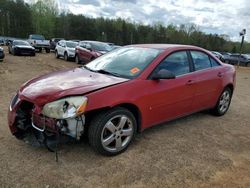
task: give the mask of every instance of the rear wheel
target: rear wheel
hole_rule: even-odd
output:
[[[228,110],[231,102],[232,94],[232,90],[230,88],[226,87],[223,91],[218,100],[216,105],[214,109],[212,109],[212,113],[217,116],[221,116],[225,114]]]
[[[129,111],[127,109],[118,107],[107,111],[102,112],[94,117],[91,122],[89,127],[88,134],[90,144],[96,152],[98,152],[104,155],[116,155],[126,150],[129,145],[133,139],[135,135],[137,126],[135,118],[133,114]]]

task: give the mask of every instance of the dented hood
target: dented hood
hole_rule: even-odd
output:
[[[92,72],[83,68],[77,68],[73,69],[51,73],[31,80],[24,84],[21,88],[19,92],[19,97],[29,101],[39,106],[41,106],[47,103],[58,99],[66,96],[75,95],[82,95],[94,91],[98,90],[102,88],[114,85],[120,83],[128,81],[128,79],[120,78],[112,76],[94,72]]]

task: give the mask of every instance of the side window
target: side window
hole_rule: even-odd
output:
[[[201,70],[206,69],[211,67],[210,59],[208,55],[202,52],[198,51],[191,51],[191,55],[193,60],[195,70]]]
[[[156,69],[156,71],[165,70],[171,71],[172,72],[177,76],[185,74],[190,72],[189,62],[188,59],[187,52],[185,51],[179,51],[181,52],[176,52],[172,54],[171,54],[165,59],[160,63]]]
[[[212,67],[220,66],[220,65],[217,61],[210,57],[210,60]]]

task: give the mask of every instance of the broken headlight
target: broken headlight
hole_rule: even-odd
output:
[[[73,118],[80,115],[80,114],[84,113],[87,103],[87,97],[81,96],[74,96],[65,98],[49,103],[48,103],[43,107],[42,114],[48,117],[58,119],[62,119]]]

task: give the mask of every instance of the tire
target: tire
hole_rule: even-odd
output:
[[[42,52],[42,48],[40,48],[38,50],[40,54]]]
[[[218,100],[215,107],[212,109],[212,113],[217,116],[221,116],[225,114],[228,110],[231,102],[232,94],[232,90],[230,88],[226,87],[223,91],[218,99]]]
[[[45,48],[46,53],[50,53],[50,49],[49,48]]]
[[[58,60],[59,57],[59,55],[56,49],[55,54],[55,56]]]
[[[64,60],[66,61],[70,60],[69,59],[67,52],[65,52],[64,55]]]
[[[248,62],[244,65],[247,67],[250,67],[250,62]]]
[[[95,151],[103,155],[113,156],[124,152],[132,141],[135,136],[137,125],[136,120],[133,114],[125,108],[118,107],[107,111],[102,112],[92,118],[88,131],[88,136],[90,145],[92,146]]]
[[[76,64],[80,64],[81,62],[77,53],[75,57],[75,62]]]

